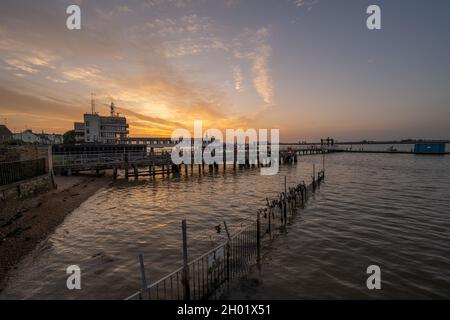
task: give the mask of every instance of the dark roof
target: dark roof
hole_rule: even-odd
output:
[[[0,136],[12,136],[12,132],[4,125],[0,125]]]

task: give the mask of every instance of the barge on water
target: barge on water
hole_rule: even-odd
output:
[[[416,143],[414,149],[414,153],[417,154],[430,154],[434,155],[439,154],[446,154],[446,147],[444,143]]]

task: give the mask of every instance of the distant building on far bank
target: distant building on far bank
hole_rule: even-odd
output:
[[[0,125],[0,143],[6,142],[12,140],[13,136],[12,132],[5,126],[7,125]]]
[[[50,145],[63,143],[63,139],[62,135],[58,134],[39,133],[35,133],[28,129],[29,130],[21,131],[23,132],[13,134],[13,140],[16,140],[21,141],[25,143],[36,144]]]
[[[125,117],[120,117],[115,111],[115,107],[113,103],[111,103],[111,112],[110,116],[101,116],[95,112],[84,114],[84,122],[74,122],[75,139],[77,142],[96,143],[105,143],[112,144],[116,143],[121,139],[128,138],[129,130],[128,131],[129,126]]]

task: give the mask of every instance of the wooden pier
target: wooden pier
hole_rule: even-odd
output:
[[[54,154],[53,159],[53,167],[56,174],[63,174],[70,175],[82,172],[94,172],[98,174],[103,171],[111,169],[114,180],[121,176],[127,179],[131,178],[165,176],[178,175],[183,174],[187,176],[198,172],[200,174],[219,172],[221,169],[226,172],[227,167],[231,167],[235,170],[266,167],[272,164],[259,159],[259,152],[256,160],[251,161],[249,158],[249,150],[247,145],[246,151],[239,151],[246,154],[244,155],[240,154],[243,161],[239,162],[238,152],[236,147],[234,154],[233,161],[230,163],[226,157],[226,153],[223,151],[223,156],[219,156],[220,163],[207,164],[204,162],[201,164],[173,164],[170,152],[164,152],[157,153],[153,152],[143,152],[144,149],[136,151],[128,151],[121,153],[106,151],[101,151],[77,153],[66,152]],[[291,148],[279,152],[278,160],[279,164],[288,164],[297,163],[299,155],[300,156],[328,153],[327,149],[310,147],[295,149]],[[191,159],[194,159],[193,154],[194,150],[192,149]],[[268,157],[272,151],[268,150]]]

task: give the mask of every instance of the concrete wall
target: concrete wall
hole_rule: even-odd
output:
[[[48,191],[53,188],[53,183],[52,179],[50,175],[44,175],[30,179],[25,180],[0,187],[0,213],[2,207],[7,203],[31,197],[35,195],[43,193]]]
[[[2,208],[7,204],[34,196],[48,191],[54,188],[52,172],[52,164],[51,147],[49,146],[23,145],[25,146],[0,146],[0,162],[11,162],[32,160],[46,158],[46,168],[47,174],[2,186],[0,186],[0,213],[2,212]]]
[[[47,146],[31,145],[25,145],[21,146],[0,146],[0,162],[12,162],[17,161],[32,160],[42,158],[48,159],[48,150],[52,147]]]

